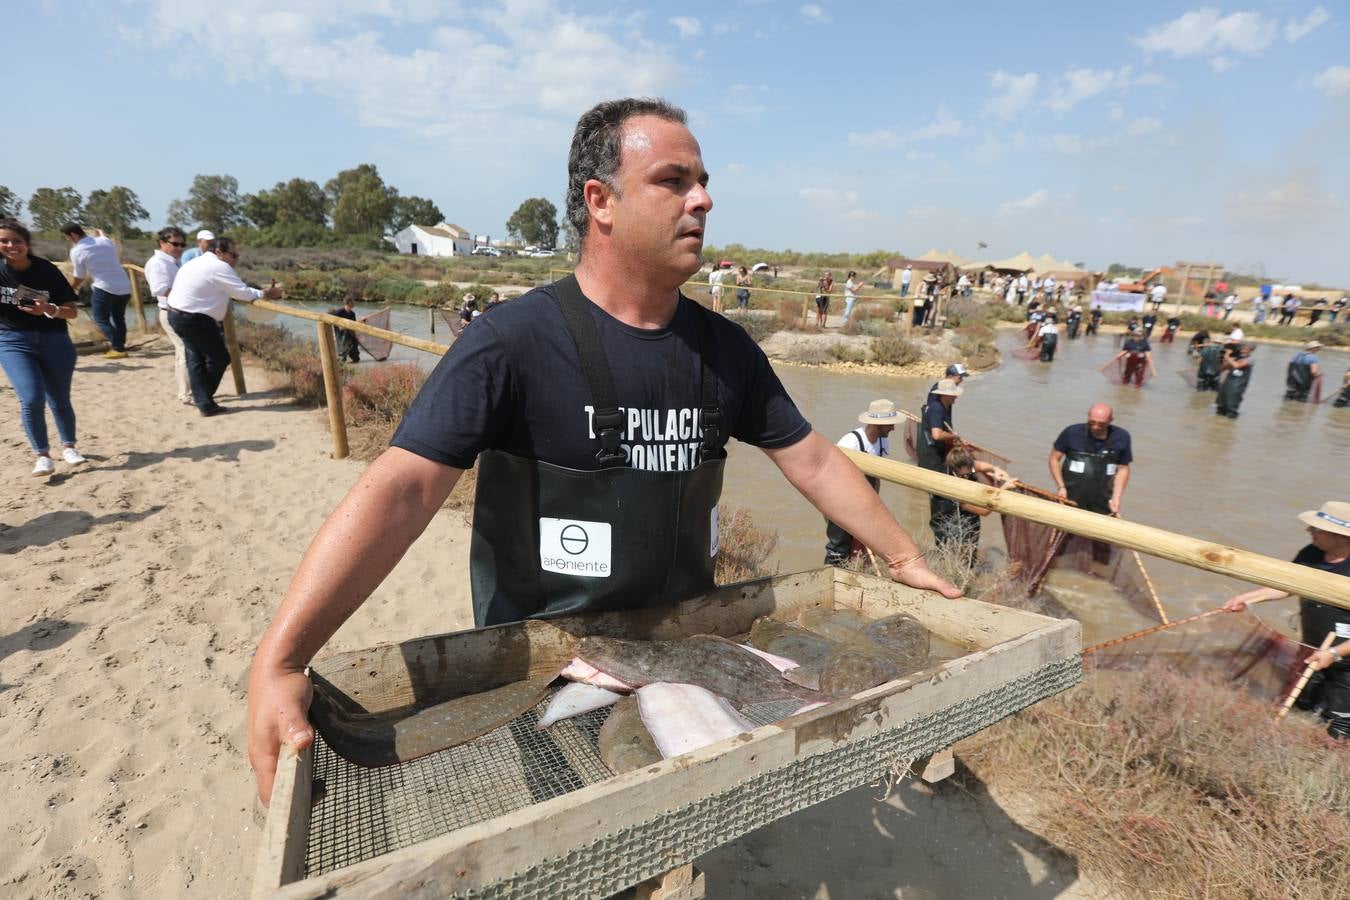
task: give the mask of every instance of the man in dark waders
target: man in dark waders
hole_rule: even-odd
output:
[[[837,446],[885,458],[889,456],[889,437],[901,415],[891,400],[879,399],[871,402],[868,409],[857,417],[861,425],[838,440]],[[856,543],[853,536],[834,522],[827,520],[826,536],[827,541],[824,561],[826,565],[845,566],[856,552],[863,552],[864,548],[855,549]],[[873,476],[865,476],[874,491],[880,492],[880,479]]]
[[[1090,408],[1086,422],[1068,426],[1059,435],[1049,456],[1049,469],[1060,496],[1071,500],[1081,508],[1107,515],[1119,515],[1121,500],[1129,480],[1132,460],[1131,439],[1127,430],[1113,425],[1113,410],[1108,404],[1096,404]]]
[[[945,473],[945,456],[954,445],[958,437],[953,428],[953,405],[963,391],[952,378],[944,378],[933,388],[922,410],[916,442],[918,463],[923,468]]]
[[[335,329],[337,350],[340,359],[354,363],[360,360],[358,346],[354,332],[344,328]],[[357,317],[354,311],[354,301],[348,297],[341,308],[329,310],[330,315],[352,321],[356,321]]]
[[[1314,711],[1328,722],[1328,735],[1339,740],[1350,740],[1350,610],[1307,598],[1300,598],[1301,643],[1319,648],[1331,634],[1331,643],[1326,649],[1317,649],[1306,659],[1315,672],[1296,702],[1299,708]],[[1297,553],[1292,562],[1347,577],[1347,587],[1341,596],[1350,598],[1350,502],[1330,501],[1317,510],[1302,512],[1298,517],[1306,526],[1311,541]],[[1251,604],[1287,598],[1292,594],[1274,588],[1260,587],[1229,599],[1223,607],[1231,611],[1241,611]]]
[[[1223,346],[1216,342],[1206,342],[1199,345],[1197,351],[1198,361],[1197,366],[1196,391],[1218,391],[1224,352]]]
[[[637,99],[601,103],[580,117],[569,154],[566,212],[583,241],[575,274],[521,296],[465,330],[434,370],[391,441],[327,520],[308,549],[252,662],[249,683],[249,756],[264,803],[269,799],[281,741],[301,750],[314,740],[306,715],[312,692],[303,668],[344,621],[366,600],[428,524],[466,468],[479,464],[469,573],[476,625],[674,604],[712,590],[726,442],[733,436],[759,447],[820,511],[874,550],[898,581],[956,598],[958,589],[930,571],[914,541],[895,521],[853,463],[802,418],[758,346],[743,329],[680,295],[679,287],[701,266],[706,218],[712,206],[700,147],[686,126],[684,112],[662,101]]]
[[[1248,386],[1253,366],[1251,360],[1252,346],[1230,338],[1230,341],[1224,345],[1221,366],[1223,377],[1216,400],[1216,414],[1235,419],[1239,416],[1239,409]]]
[[[1321,342],[1314,340],[1306,343],[1304,349],[1293,357],[1287,367],[1287,372],[1285,400],[1293,400],[1306,403],[1317,379],[1322,375],[1316,351],[1322,348]]]
[[[1068,339],[1073,340],[1077,339],[1082,317],[1082,308],[1076,301],[1070,308],[1066,320]]]

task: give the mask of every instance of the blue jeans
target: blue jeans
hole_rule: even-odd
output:
[[[906,297],[909,291],[910,285],[909,283],[902,282],[901,287],[900,294],[901,298]]]
[[[856,302],[856,297],[846,297],[843,315],[843,321],[848,322]]]
[[[221,324],[205,314],[180,312],[172,309],[168,311],[169,323],[185,345],[188,375],[194,404],[200,409],[208,409],[215,406],[214,395],[230,362],[229,354],[224,339]]]
[[[92,291],[91,307],[92,317],[96,325],[112,345],[112,350],[125,351],[126,330],[125,311],[131,295],[112,294],[95,287]]]
[[[50,449],[43,405],[50,406],[61,441],[73,446],[76,440],[76,416],[70,401],[71,382],[76,362],[76,350],[66,330],[5,330],[0,330],[0,365],[20,399],[21,419],[31,447],[35,453],[46,454]]]

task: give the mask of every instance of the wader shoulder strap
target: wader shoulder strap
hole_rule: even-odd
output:
[[[559,305],[568,329],[577,347],[582,371],[588,385],[594,407],[595,430],[601,445],[595,457],[600,468],[627,466],[627,460],[620,444],[622,432],[623,418],[618,409],[617,396],[610,369],[601,344],[597,327],[584,297],[574,276],[569,275],[556,282]]]
[[[701,443],[700,454],[702,459],[716,458],[721,446],[722,425],[717,382],[711,363],[715,350],[709,317],[713,314],[696,304],[691,304],[696,315],[701,373],[701,412],[700,419]],[[680,303],[685,302],[682,296]]]

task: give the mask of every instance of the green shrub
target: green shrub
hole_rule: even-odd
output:
[[[730,312],[725,314],[726,319],[741,326],[757,344],[771,335],[782,329],[777,316],[759,315],[741,312]]]
[[[838,341],[829,346],[829,353],[834,359],[840,362],[860,364],[866,362],[868,353],[866,349],[843,341]]]
[[[923,355],[918,343],[899,334],[892,332],[873,337],[868,348],[872,362],[883,365],[904,366],[918,361]]]

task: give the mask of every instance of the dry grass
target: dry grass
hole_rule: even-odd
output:
[[[716,561],[715,581],[719,586],[777,574],[777,565],[768,563],[778,543],[778,532],[757,526],[748,509],[723,505],[719,509],[719,550]]]
[[[1103,673],[1082,686],[1030,708],[982,733],[960,753],[975,776],[993,787],[1032,796],[1037,802],[1036,831],[1074,856],[1093,882],[1116,885],[1124,896],[1341,898],[1350,894],[1350,869],[1345,866],[1350,839],[1350,751],[1329,738],[1312,718],[1297,714],[1276,727],[1272,706],[1253,701],[1231,683],[1158,669],[1135,674]]]
[[[413,364],[386,364],[378,367],[357,370],[346,379],[343,386],[343,399],[350,436],[351,453],[358,459],[372,460],[386,449],[395,430],[426,379],[426,373]]]

